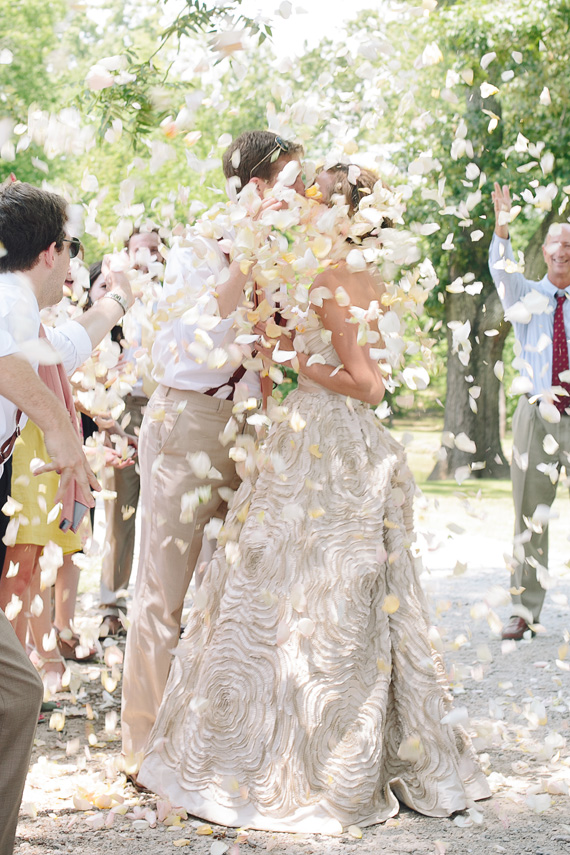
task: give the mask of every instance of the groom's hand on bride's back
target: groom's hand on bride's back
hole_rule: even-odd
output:
[[[253,328],[253,333],[261,337],[254,348],[259,352],[271,360],[276,343],[280,351],[295,351],[291,333],[283,328],[277,325],[273,319],[270,319],[266,322],[258,321]]]

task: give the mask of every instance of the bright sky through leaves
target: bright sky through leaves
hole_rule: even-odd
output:
[[[280,3],[276,1],[272,6],[259,0],[244,0],[241,8],[244,14],[254,17],[259,14],[269,15],[273,20],[273,29],[272,40],[275,52],[278,57],[301,55],[304,51],[305,42],[309,48],[314,48],[324,38],[334,39],[339,36],[344,24],[364,9],[378,10],[385,4],[380,0],[354,0],[349,4],[341,0],[331,0],[325,4],[322,0],[303,0],[297,3],[286,0]]]

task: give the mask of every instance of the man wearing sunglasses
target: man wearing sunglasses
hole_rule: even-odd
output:
[[[177,295],[206,294],[216,301],[220,319],[213,331],[208,327],[214,348],[232,349],[236,333],[231,315],[243,300],[248,278],[231,258],[231,233],[219,241],[199,237],[190,228],[182,238],[175,241],[168,258],[162,300],[157,313],[165,318],[158,332],[153,351],[154,377],[160,384],[150,399],[140,432],[139,449],[141,480],[142,540],[123,674],[123,749],[129,769],[135,768],[143,751],[159,707],[170,666],[172,651],[178,640],[184,599],[201,549],[205,525],[224,511],[220,488],[237,487],[235,464],[229,456],[230,442],[224,448],[218,438],[231,417],[235,399],[261,396],[259,374],[228,363],[220,367],[211,367],[193,355],[200,339],[200,326],[184,323],[176,309]],[[262,199],[262,210],[281,207],[283,203],[265,195],[266,190],[274,186],[287,163],[300,160],[302,147],[266,130],[242,133],[223,154],[223,166],[230,196],[235,197],[246,185],[253,184]],[[201,479],[188,461],[199,450],[207,453],[216,474]],[[211,487],[211,494],[190,514],[181,513],[182,498],[200,488]],[[299,168],[290,186],[300,194],[305,194]]]
[[[62,499],[69,484],[75,479],[84,496],[90,498],[90,489],[101,489],[83,454],[80,440],[62,403],[37,376],[36,370],[45,353],[40,345],[40,310],[61,300],[70,261],[80,250],[79,240],[66,234],[67,212],[64,198],[17,181],[0,187],[0,510],[10,493],[10,459],[15,441],[28,416],[42,429],[51,461],[38,472],[57,470],[61,476],[56,502]],[[12,852],[19,809],[44,687],[4,614],[0,610],[0,853]],[[134,301],[127,278],[117,273],[110,275],[109,299],[103,299],[76,321],[70,321],[55,329],[46,328],[46,335],[69,374],[89,356],[93,348],[117,322]],[[4,560],[5,545],[1,540],[5,532],[7,519],[3,516],[0,531],[0,568]]]

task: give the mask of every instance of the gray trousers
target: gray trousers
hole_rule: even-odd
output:
[[[538,622],[546,591],[539,582],[541,568],[548,568],[548,522],[529,527],[528,522],[533,516],[538,505],[551,506],[556,496],[557,482],[553,484],[547,472],[541,471],[536,467],[553,465],[559,471],[563,464],[570,476],[570,416],[562,415],[559,423],[553,424],[544,421],[536,404],[531,404],[525,395],[520,397],[513,419],[513,461],[511,467],[512,486],[515,511],[515,559],[518,559],[514,570],[512,583],[515,588],[524,588],[521,594],[512,596],[515,615],[521,606],[531,614],[533,622]],[[544,449],[544,438],[550,434],[556,441],[559,447],[551,454]],[[528,618],[527,613],[523,611],[522,616]]]
[[[43,695],[42,681],[27,656],[4,613],[0,609],[0,855],[12,855],[19,811],[26,777],[28,771],[34,736]]]
[[[116,498],[105,502],[106,528],[106,548],[102,568],[100,591],[100,600],[104,615],[118,615],[120,610],[126,613],[127,606],[125,596],[118,596],[118,592],[128,588],[132,570],[135,542],[136,512],[124,519],[124,509],[131,508],[137,509],[140,491],[140,479],[138,461],[135,466],[114,470],[113,483],[108,486],[116,491]],[[135,428],[140,429],[142,421],[142,409],[148,402],[146,398],[127,396],[125,403],[125,413],[130,413],[131,419],[126,432],[135,436]]]

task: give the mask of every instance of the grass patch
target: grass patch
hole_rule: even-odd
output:
[[[435,411],[425,413],[418,412],[412,416],[408,414],[404,417],[394,417],[391,430],[394,436],[405,445],[408,463],[418,484],[426,495],[451,497],[459,493],[461,497],[477,497],[479,493],[484,499],[503,499],[511,497],[511,479],[494,479],[472,478],[460,485],[453,479],[432,482],[427,480],[435,464],[437,454],[441,444],[441,435],[443,428],[443,414]],[[502,443],[504,453],[509,459],[512,449],[512,437],[509,432]]]
[[[497,567],[503,564],[502,552],[511,552],[514,527],[514,511],[510,479],[470,479],[459,485],[455,480],[435,481],[427,480],[435,464],[443,427],[443,413],[428,411],[394,417],[390,430],[394,437],[405,445],[408,462],[424,498],[416,503],[416,524],[419,530],[437,533],[457,542],[459,549],[462,538],[447,527],[451,524],[458,526],[470,537],[487,542],[495,542]],[[570,553],[567,521],[570,514],[568,491],[561,486],[552,509],[560,515],[550,527],[551,563],[555,566],[567,561]],[[510,458],[512,447],[512,436],[509,431],[502,444],[505,455]],[[470,560],[477,557],[466,553],[464,557]]]
[[[418,483],[423,493],[430,496],[466,498],[490,500],[488,499],[510,500],[512,496],[510,480],[500,479],[494,479],[476,480],[465,481],[461,486],[455,481],[443,481],[435,482],[423,481]]]

